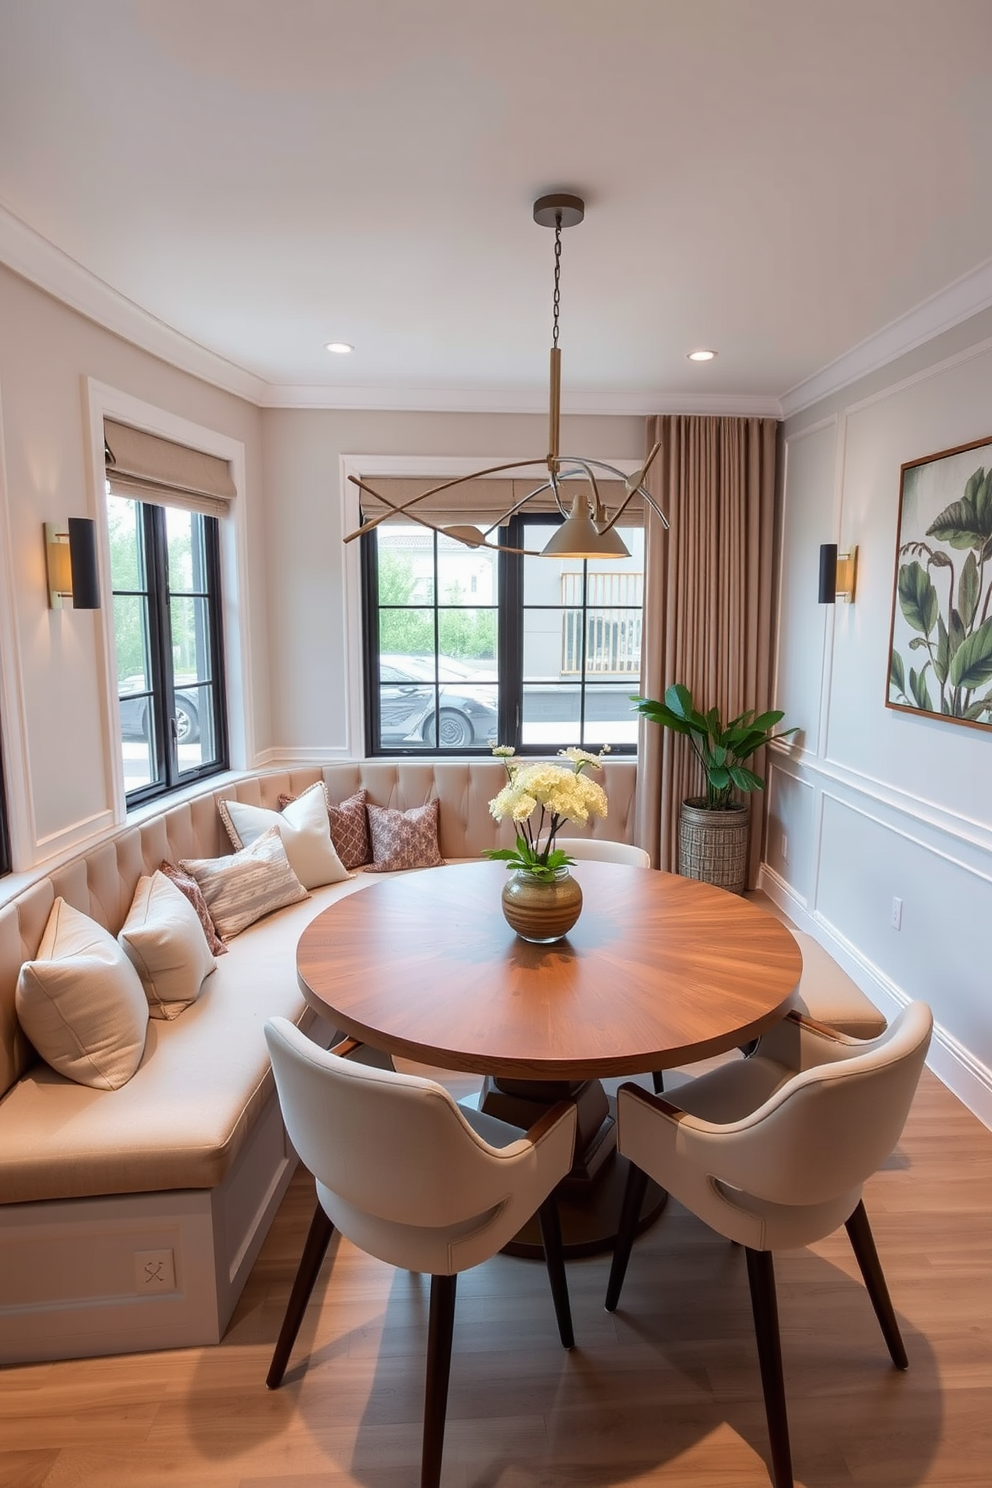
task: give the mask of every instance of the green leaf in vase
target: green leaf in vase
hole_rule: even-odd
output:
[[[965,639],[954,655],[949,670],[949,680],[953,686],[971,689],[992,680],[992,617]]]
[[[961,573],[958,586],[958,608],[963,626],[966,630],[970,629],[976,614],[980,597],[981,587],[979,571],[974,552],[969,552]]]
[[[918,561],[901,566],[898,577],[898,592],[900,607],[905,618],[912,628],[926,635],[930,634],[937,620],[939,609],[937,593],[927,573]]]

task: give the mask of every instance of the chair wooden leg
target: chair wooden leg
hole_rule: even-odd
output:
[[[772,1477],[775,1488],[793,1488],[793,1481],[773,1264],[771,1252],[754,1250],[745,1246],[753,1314],[772,1459]]]
[[[647,1185],[647,1174],[630,1162],[627,1181],[619,1223],[605,1302],[606,1309],[612,1312],[617,1308]]]
[[[556,1200],[552,1192],[540,1207],[538,1214],[539,1224],[561,1343],[566,1348],[574,1347],[574,1337],[562,1244],[560,1221]]]
[[[435,1275],[431,1277],[421,1482],[421,1488],[439,1488],[450,1370],[457,1276]]]
[[[848,1235],[892,1360],[896,1367],[904,1370],[908,1368],[908,1359],[877,1252],[863,1202],[860,1201],[845,1225]]]
[[[267,1388],[276,1389],[281,1384],[304,1314],[328,1247],[334,1227],[318,1200],[304,1248],[266,1380]]]
[[[665,1088],[664,1083],[664,1072],[659,1070],[652,1073],[653,1089],[655,1094],[662,1094]]]

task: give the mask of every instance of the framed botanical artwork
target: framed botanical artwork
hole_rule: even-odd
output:
[[[901,467],[900,501],[890,643],[887,706],[979,728],[992,728],[992,436],[907,463]]]

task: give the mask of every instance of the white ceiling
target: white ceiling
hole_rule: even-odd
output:
[[[642,412],[683,402],[801,402],[801,383],[958,281],[957,287],[873,344],[875,357],[992,301],[992,109],[989,105],[991,0],[83,0],[0,0],[0,257],[147,344],[170,328],[234,366],[214,379],[256,390],[258,401],[380,406],[543,407],[550,325],[553,235],[531,221],[532,198],[556,187],[586,196],[586,222],[564,235],[562,333],[566,406]],[[698,345],[718,348],[717,361],[697,367],[685,355]],[[322,348],[330,338],[355,343],[354,356],[334,358]]]

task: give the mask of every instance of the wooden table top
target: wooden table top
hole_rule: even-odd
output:
[[[500,892],[507,874],[504,865],[483,860],[390,878],[338,901],[318,915],[300,938],[297,959],[300,986],[311,1005],[345,1031],[395,1055],[450,1068],[523,1079],[579,1079],[644,1072],[705,1058],[756,1037],[779,1019],[800,979],[803,960],[796,942],[779,920],[740,897],[678,875],[594,861],[579,861],[571,870],[584,890],[583,914],[565,940],[546,947],[519,940],[501,915]]]

